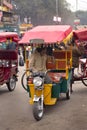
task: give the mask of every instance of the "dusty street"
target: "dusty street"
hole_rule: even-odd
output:
[[[23,74],[24,69],[25,68],[21,67],[19,69],[19,81],[17,82],[17,86],[14,92],[9,92],[5,84],[4,86],[0,88],[0,130],[55,130],[87,130],[87,89],[81,82],[77,82],[73,85],[73,89],[74,91],[72,95],[70,100],[66,100],[65,97],[65,95],[61,95],[61,97],[59,101],[53,106],[46,106],[44,116],[41,121],[37,122],[33,117],[32,112],[32,107],[28,102],[29,99],[28,94],[22,87],[20,82],[21,76],[22,72]]]

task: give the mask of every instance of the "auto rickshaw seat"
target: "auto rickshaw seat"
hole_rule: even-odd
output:
[[[58,83],[59,82],[61,78],[66,78],[66,72],[48,72],[49,77],[50,77],[53,82]]]
[[[17,51],[15,50],[8,50],[10,51],[6,50],[0,50],[0,59],[3,60],[17,60]]]
[[[17,50],[0,50],[0,60],[4,61],[5,63],[8,62],[8,67],[14,68],[12,67],[17,67],[18,61],[18,59],[17,61],[18,57]],[[2,65],[1,64],[1,66],[2,66]]]
[[[49,69],[56,69],[56,64],[55,60],[53,56],[48,56],[46,64],[46,68]]]
[[[55,50],[54,52],[53,50],[53,55],[55,59],[65,59],[66,57],[65,51],[61,50]]]
[[[67,68],[68,66],[68,68],[72,66],[71,62],[72,56],[71,50],[55,50],[53,53],[54,57],[56,61],[56,69],[61,70],[66,70]]]

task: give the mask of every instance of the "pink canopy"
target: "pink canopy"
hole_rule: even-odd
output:
[[[26,32],[23,37],[19,42],[19,44],[25,44],[30,43],[30,40],[35,39],[43,39],[45,43],[54,43],[59,42],[66,38],[72,31],[72,27],[68,25],[48,25],[44,26],[39,26],[35,27],[32,29]]]
[[[87,41],[87,28],[83,29],[81,29],[73,31],[73,34],[76,40]]]

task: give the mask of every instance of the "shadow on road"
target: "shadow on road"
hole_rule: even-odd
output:
[[[66,105],[69,101],[70,103],[70,100],[67,100],[65,95],[64,95],[62,96],[57,100],[56,104],[49,106],[50,105],[47,106],[46,104],[45,109],[45,113],[48,115],[52,113],[52,112],[57,110],[60,111],[62,105],[62,109],[64,105],[65,107],[65,103]]]
[[[9,93],[9,91],[6,87],[6,89],[0,89],[0,95],[4,94]]]

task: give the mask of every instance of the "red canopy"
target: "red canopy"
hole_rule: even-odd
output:
[[[76,40],[87,41],[87,28],[83,29],[81,29],[73,31],[73,34]]]
[[[0,42],[4,42],[8,39],[6,38],[12,38],[13,41],[18,42],[19,41],[19,37],[17,33],[13,32],[0,32]]]
[[[38,26],[26,32],[23,37],[19,42],[19,44],[28,43],[29,43],[31,39],[43,39],[45,43],[52,43],[59,42],[65,39],[68,35],[69,34],[71,33],[72,29],[72,27],[68,25],[48,25],[44,26]]]

